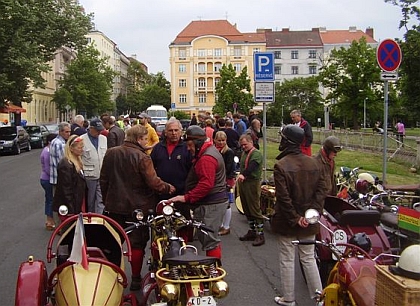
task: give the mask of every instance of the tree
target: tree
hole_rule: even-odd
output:
[[[155,75],[151,74],[150,77],[150,84],[144,86],[139,93],[139,103],[140,111],[146,109],[151,105],[155,104],[164,106],[168,110],[171,106],[171,88],[170,83],[165,77],[163,72],[159,72]]]
[[[369,100],[369,108],[373,109],[381,102],[382,86],[379,86],[380,69],[377,64],[376,55],[376,50],[366,44],[366,40],[363,36],[359,41],[353,41],[350,47],[337,49],[332,50],[330,56],[321,68],[318,78],[322,85],[329,90],[326,100],[332,103],[332,107],[335,113],[341,117],[347,126],[346,118],[350,118],[351,126],[355,129],[359,129],[363,114],[365,99]]]
[[[45,82],[41,75],[42,72],[47,72],[50,68],[48,63],[53,57],[54,53],[59,47],[66,46],[76,50],[87,43],[85,36],[91,27],[91,15],[85,15],[82,8],[77,1],[71,0],[18,1],[14,0],[0,0],[0,105],[8,101],[20,106],[22,102],[31,102],[30,83],[37,87],[43,88]]]
[[[402,19],[399,24],[399,29],[405,28],[406,32],[403,41],[399,40],[402,53],[402,61],[399,71],[400,79],[398,83],[398,87],[400,91],[401,101],[401,106],[407,110],[404,114],[398,113],[398,118],[404,119],[414,125],[420,116],[420,76],[419,72],[420,66],[420,26],[418,22],[420,20],[420,9],[418,6],[418,0],[385,0],[385,2],[398,6],[401,8]],[[410,22],[414,24],[409,29],[409,26]],[[418,23],[416,23],[411,19],[415,19]]]
[[[321,117],[323,110],[322,98],[319,89],[319,84],[316,77],[311,77],[307,78],[295,78],[290,80],[286,80],[280,84],[276,83],[275,96],[275,102],[269,105],[267,111],[267,125],[279,125],[282,123],[286,124],[290,122],[289,115],[290,111],[294,109],[299,109],[307,121],[314,125],[318,117]]]
[[[213,113],[225,114],[228,111],[232,111],[234,107],[234,103],[236,103],[236,109],[244,113],[248,113],[256,104],[251,93],[250,79],[249,79],[246,65],[238,76],[231,63],[227,66],[224,64],[220,70],[220,80],[216,86],[216,95],[217,97],[216,102],[212,109]]]
[[[92,44],[79,51],[76,59],[72,62],[68,66],[63,79],[59,81],[60,88],[54,96],[54,100],[57,104],[57,108],[62,112],[68,106],[78,112],[86,112],[88,117],[99,115],[104,112],[113,110],[113,104],[111,101],[112,81],[115,74],[111,68],[106,64],[107,58],[100,58],[100,53]],[[66,93],[66,91],[71,95],[71,100]]]

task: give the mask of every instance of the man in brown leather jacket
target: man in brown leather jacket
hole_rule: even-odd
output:
[[[306,209],[312,208],[322,213],[325,198],[328,192],[327,179],[323,174],[317,161],[313,158],[303,154],[300,147],[304,137],[303,129],[295,125],[287,125],[282,130],[280,148],[281,154],[277,157],[278,161],[274,167],[274,176],[276,191],[275,213],[272,219],[271,225],[272,231],[278,234],[278,239],[280,265],[281,285],[282,296],[275,297],[275,301],[278,305],[295,306],[295,258],[295,247],[290,241],[297,240],[314,240],[319,228],[318,224],[310,225],[304,217]],[[298,245],[299,259],[302,265],[311,298],[315,298],[315,290],[323,290],[316,262],[314,256],[314,245]]]
[[[100,178],[100,184],[102,192],[103,202],[105,206],[104,213],[116,221],[123,227],[127,226],[126,221],[135,221],[131,215],[134,210],[139,208],[146,212],[150,209],[154,210],[157,203],[156,193],[172,194],[176,189],[171,185],[161,180],[156,174],[151,158],[145,151],[148,132],[145,126],[135,125],[127,131],[126,139],[122,145],[108,149],[103,161]],[[132,245],[132,259],[131,263],[132,275],[132,281],[130,290],[140,290],[141,272],[145,248],[149,238],[149,229],[145,227],[133,231],[130,235],[130,241]]]

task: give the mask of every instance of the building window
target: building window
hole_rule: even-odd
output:
[[[206,67],[205,63],[199,63],[198,66],[198,72],[201,73],[205,73],[206,71]]]
[[[312,59],[316,59],[316,50],[309,50],[309,58]]]
[[[260,48],[253,48],[253,53],[257,53],[260,52]]]
[[[199,93],[199,103],[206,103],[206,94],[201,93],[200,95]]]
[[[309,68],[309,74],[313,74],[311,75],[317,74],[317,67],[314,65],[310,65]]]
[[[179,103],[182,104],[186,104],[187,102],[187,95],[185,94],[180,94],[179,97]]]
[[[183,73],[187,72],[186,71],[186,65],[184,64],[179,64],[179,67],[178,72]]]
[[[221,57],[222,55],[222,50],[221,48],[218,48],[214,49],[214,56],[217,57]]]
[[[186,49],[179,49],[179,59],[181,60],[185,60],[186,58]]]
[[[187,85],[186,80],[186,79],[179,79],[179,87],[186,87],[186,83]]]
[[[199,56],[197,57],[206,57],[206,49],[198,49],[197,55]]]
[[[298,66],[293,66],[291,67],[292,73],[293,75],[297,75],[299,73],[298,68]]]
[[[281,59],[281,51],[275,51],[274,54],[275,59]]]
[[[222,66],[222,64],[220,63],[215,63],[214,66],[214,70],[215,72],[219,72],[221,70]]]
[[[198,86],[201,87],[206,87],[206,79],[204,78],[199,78],[198,81]]]
[[[281,73],[281,65],[275,65],[274,70],[275,70],[275,74],[278,75],[282,74]]]
[[[235,72],[239,73],[239,71],[240,73],[242,69],[241,68],[241,64],[239,63],[234,63],[233,65]]]
[[[294,59],[298,59],[298,51],[297,50],[293,50],[292,52],[291,50],[291,58]]]
[[[234,47],[234,56],[237,57],[241,57],[242,55],[242,48],[240,47]]]

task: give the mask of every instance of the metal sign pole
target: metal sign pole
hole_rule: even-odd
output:
[[[266,175],[267,151],[267,145],[266,126],[266,103],[263,103],[263,170],[264,168],[263,175],[263,180],[265,183],[266,179]]]
[[[387,137],[388,117],[388,82],[386,79],[384,82],[384,121],[383,126],[384,130],[383,137],[383,168],[382,179],[384,185],[386,182],[387,162]]]

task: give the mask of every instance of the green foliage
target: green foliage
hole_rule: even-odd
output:
[[[302,112],[304,117],[311,125],[315,126],[318,117],[323,117],[323,109],[322,98],[319,89],[319,85],[316,77],[311,77],[307,78],[296,78],[289,80],[285,80],[282,84],[276,83],[275,94],[275,102],[269,105],[267,111],[267,125],[281,125],[282,121],[285,125],[290,122],[290,111],[297,109]]]
[[[380,81],[380,69],[377,64],[376,57],[376,50],[366,44],[366,40],[363,36],[359,41],[353,41],[349,48],[342,47],[332,51],[330,56],[322,66],[318,77],[323,86],[329,90],[329,92],[326,98],[331,107],[333,114],[343,122],[345,127],[349,126],[355,129],[359,129],[363,118],[363,112],[365,100],[369,101],[366,108],[372,118],[378,116],[377,112],[380,108],[383,87]],[[351,119],[347,124],[347,118]]]
[[[139,92],[139,103],[140,107],[139,111],[144,110],[148,107],[155,104],[164,106],[167,109],[169,109],[171,105],[171,101],[170,92],[166,88],[162,87],[157,84],[153,84],[147,85]]]
[[[212,110],[213,113],[224,114],[229,111],[234,111],[233,106],[235,102],[237,106],[237,111],[241,111],[243,113],[248,113],[256,104],[251,93],[251,83],[248,75],[246,65],[238,76],[231,63],[229,66],[223,65],[220,71],[220,80],[216,86],[216,93],[217,97],[216,102]]]
[[[403,119],[407,126],[414,126],[420,115],[420,76],[419,72],[420,66],[420,26],[418,22],[420,19],[420,9],[418,5],[419,1],[417,0],[385,0],[385,2],[390,3],[401,8],[401,14],[402,18],[399,24],[399,29],[405,28],[406,32],[403,41],[399,41],[402,53],[402,62],[399,71],[400,79],[398,83],[398,87],[401,93],[401,102],[399,106],[406,111],[403,113],[398,113],[397,117]],[[409,24],[413,24],[410,29]],[[416,24],[414,20],[418,21]]]
[[[176,110],[178,111],[173,111],[172,113],[172,110],[169,114],[174,117],[178,119],[178,120],[185,119],[190,119],[190,115],[182,111]]]
[[[113,111],[113,105],[111,101],[112,82],[115,75],[114,71],[106,64],[107,58],[101,58],[99,53],[94,46],[90,45],[82,49],[78,53],[78,57],[68,65],[65,75],[63,79],[59,81],[61,88],[53,97],[58,109],[63,110],[68,105],[77,112],[86,112],[88,118],[109,111]],[[69,92],[71,96],[71,102],[61,96],[67,97],[65,90]]]
[[[31,94],[28,90],[31,83],[36,87],[44,88],[44,81],[40,73],[50,70],[48,63],[53,57],[55,51],[62,46],[66,46],[76,50],[87,43],[85,37],[91,26],[91,15],[85,15],[82,8],[76,1],[68,0],[19,1],[15,0],[0,0],[0,104],[8,100],[19,106],[24,101],[31,102]]]

